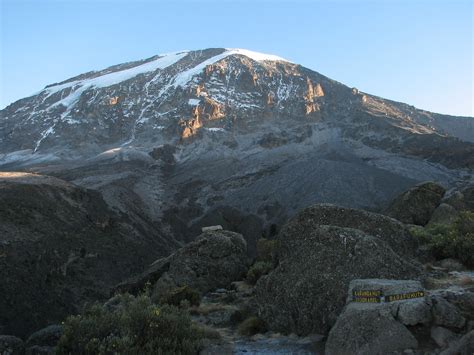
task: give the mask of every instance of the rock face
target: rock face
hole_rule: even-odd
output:
[[[403,193],[394,200],[388,209],[387,214],[407,224],[426,225],[429,221],[433,213],[440,203],[446,191],[442,186],[432,182],[426,182],[415,187]]]
[[[128,292],[140,292],[148,282],[152,285],[154,297],[158,297],[169,290],[177,287],[188,286],[203,293],[222,287],[228,286],[231,282],[241,279],[247,271],[247,259],[246,242],[240,234],[223,230],[206,231],[193,241],[168,257],[155,261],[145,273],[118,285],[117,290]]]
[[[461,328],[464,326],[466,321],[459,310],[452,304],[443,298],[434,296],[432,299],[434,304],[433,309],[433,315],[436,326],[437,325],[454,328]]]
[[[379,217],[382,222],[391,219],[369,213],[365,221],[355,217],[353,222],[366,227],[370,225],[374,232],[379,231],[377,236],[369,234],[369,229],[365,232],[359,229],[322,225],[320,220],[314,217],[316,212],[321,210],[316,206],[303,211],[284,226],[278,236],[279,244],[278,256],[280,265],[268,275],[261,278],[256,285],[256,298],[260,316],[275,330],[300,334],[319,333],[326,333],[335,322],[345,303],[346,291],[350,281],[357,278],[382,278],[395,279],[420,277],[422,273],[420,267],[408,257],[403,257],[391,248],[389,241],[395,235],[387,234],[387,241],[383,238],[382,225],[376,228],[375,220]],[[326,220],[324,224],[330,224],[331,220]],[[394,225],[401,227],[393,220]],[[407,249],[400,250],[408,253]]]
[[[111,287],[127,276],[132,269],[138,273],[145,264],[173,247],[173,241],[159,240],[159,234],[155,231],[157,239],[152,241],[128,219],[111,211],[98,192],[81,188],[56,178],[33,174],[9,172],[0,174],[0,281],[0,322],[4,327],[3,332],[23,336],[48,324],[61,321],[68,314],[75,313],[84,301],[107,298]],[[150,253],[150,247],[155,249],[155,253]]]
[[[405,326],[395,320],[391,314],[386,310],[378,308],[367,310],[349,306],[338,319],[337,323],[331,331],[327,342],[325,354],[329,355],[346,354],[382,354],[409,349],[413,349],[418,347],[418,342],[416,339]]]

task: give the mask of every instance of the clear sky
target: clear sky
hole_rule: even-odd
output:
[[[45,86],[85,72],[132,60],[141,59],[157,54],[186,49],[201,49],[211,47],[244,48],[278,55],[317,71],[331,78],[369,93],[414,105],[419,108],[442,113],[474,116],[473,103],[473,0],[306,0],[267,1],[263,0],[220,1],[82,0],[1,0],[1,45],[0,108],[4,107],[14,101],[37,92]]]

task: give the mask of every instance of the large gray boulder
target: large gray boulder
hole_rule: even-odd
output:
[[[279,264],[275,270],[260,279],[256,286],[256,298],[259,314],[272,329],[284,332],[294,332],[298,334],[327,333],[336,320],[345,303],[347,289],[351,280],[361,278],[381,278],[388,279],[419,278],[422,272],[418,264],[400,256],[382,238],[373,236],[356,229],[328,226],[318,226],[317,222],[311,219],[303,219],[301,215],[285,225],[280,234]]]
[[[326,346],[326,354],[384,354],[403,351],[409,349],[415,349],[419,346],[416,339],[406,327],[406,325],[429,324],[431,320],[431,303],[419,281],[411,280],[362,279],[350,281],[346,307],[329,334]],[[376,297],[366,297],[367,293]]]
[[[154,295],[158,295],[173,288],[184,286],[188,286],[200,292],[205,293],[214,289],[228,286],[234,281],[241,279],[248,269],[247,258],[247,247],[243,236],[237,233],[222,230],[204,232],[192,242],[186,245],[168,257],[155,261],[146,272],[124,282],[117,286],[116,291],[135,293],[139,292],[149,285],[153,288]]]
[[[434,211],[440,204],[446,190],[440,185],[433,182],[425,182],[414,187],[398,196],[390,205],[387,211],[388,215],[401,221],[406,224],[425,225],[428,223]]]
[[[455,208],[450,205],[445,203],[441,203],[434,211],[427,225],[429,226],[439,224],[450,224],[454,222],[458,217],[459,213]]]
[[[419,343],[416,339],[404,325],[394,319],[389,310],[382,307],[376,307],[370,308],[355,304],[352,304],[346,308],[329,334],[325,351],[325,355],[355,354],[386,354],[397,351],[403,351],[407,349],[416,349]]]
[[[465,210],[474,211],[474,183],[469,185],[462,188],[451,191],[447,195],[443,200],[443,202],[453,206],[456,210],[460,211]]]
[[[373,290],[380,291],[387,301],[377,305],[382,306],[390,311],[393,317],[402,324],[409,326],[420,324],[426,324],[430,323],[432,319],[431,310],[432,304],[431,300],[427,295],[421,283],[415,280],[398,280],[376,279],[362,279],[358,280],[352,280],[349,285],[348,296],[346,302],[349,304],[352,300],[354,291],[359,290]],[[389,301],[392,296],[395,300],[397,295],[416,295],[421,292],[423,297],[418,297],[406,299],[402,299],[399,301]]]
[[[415,253],[418,246],[417,240],[411,236],[407,228],[400,222],[384,215],[357,209],[342,207],[331,204],[316,204],[300,211],[291,221],[290,220],[280,232],[281,239],[305,238],[306,231],[322,225],[328,225],[356,229],[383,240],[397,253],[401,255],[411,256]]]

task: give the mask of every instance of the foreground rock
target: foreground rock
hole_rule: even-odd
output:
[[[153,288],[155,297],[171,289],[182,286],[188,286],[202,293],[218,288],[230,285],[233,281],[241,279],[247,270],[246,242],[241,234],[222,230],[204,232],[193,241],[168,257],[155,261],[145,273],[122,283],[116,287],[118,291],[136,293],[144,289],[148,282]]]
[[[334,326],[330,331],[326,345],[326,354],[376,354],[401,353],[406,351],[424,354],[472,354],[474,349],[472,329],[468,321],[474,314],[470,312],[465,319],[460,308],[448,300],[456,301],[462,295],[468,295],[473,294],[467,289],[457,289],[455,298],[450,290],[442,290],[428,291],[423,288],[420,282],[411,280],[392,280],[368,279],[351,281],[348,291],[347,303],[342,313]]]
[[[330,334],[326,346],[326,355],[347,354],[386,354],[391,352],[417,348],[419,343],[416,339],[404,325],[396,321],[390,313],[386,309],[376,308],[368,310],[357,307],[348,307],[340,317]]]
[[[69,314],[75,314],[84,302],[106,299],[112,287],[133,272],[143,271],[143,266],[170,250],[173,244],[159,238],[152,239],[137,229],[125,215],[120,215],[109,209],[99,192],[78,187],[63,180],[43,175],[14,172],[0,172],[0,323],[4,328],[2,332],[23,337],[49,324],[60,322]]]
[[[329,334],[328,340],[326,344],[326,354],[383,354],[417,348],[419,343],[405,326],[431,322],[430,303],[421,284],[416,281],[378,280],[355,280],[350,283],[346,307]],[[367,294],[376,296],[365,297]]]
[[[387,243],[384,239],[383,229],[388,227],[382,223],[378,229],[375,222],[379,217],[380,221],[393,221],[385,217],[367,213],[355,214],[369,216],[365,219],[347,219],[353,223],[357,223],[368,230],[372,229],[377,237],[356,229],[331,226],[321,226],[320,218],[313,218],[322,210],[317,206],[305,210],[283,227],[278,237],[280,241],[278,267],[268,275],[261,278],[256,287],[256,298],[259,314],[273,330],[285,332],[294,332],[298,334],[327,333],[336,320],[345,303],[347,286],[351,280],[359,278],[380,278],[395,279],[418,278],[423,274],[418,264],[397,254],[389,245],[395,244],[395,235],[387,233]],[[402,247],[402,238],[397,249],[408,252],[406,245]],[[323,206],[323,209],[335,211],[333,207]],[[391,223],[401,230],[403,230],[396,221]],[[325,223],[332,223],[329,219]]]
[[[435,210],[440,204],[446,190],[442,186],[432,182],[427,182],[416,186],[409,190],[403,193],[394,200],[390,206],[387,212],[388,215],[401,221],[408,224],[425,225],[429,222],[432,215]]]
[[[472,355],[474,352],[474,330],[472,330],[466,334],[460,339],[450,344],[448,348],[440,353],[442,355]]]
[[[4,355],[19,354],[23,353],[24,349],[24,344],[22,340],[14,336],[6,335],[0,335],[0,354]]]

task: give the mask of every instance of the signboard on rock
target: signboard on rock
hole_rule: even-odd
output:
[[[383,292],[380,290],[353,290],[352,297],[352,302],[363,303],[374,303],[391,302],[409,300],[417,298],[421,298],[425,296],[425,292],[421,290],[417,291],[399,294],[383,295]]]

